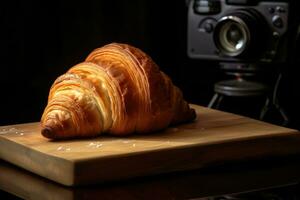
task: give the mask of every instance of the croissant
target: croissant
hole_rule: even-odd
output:
[[[195,111],[189,107],[188,103],[183,99],[182,93],[178,87],[174,86],[170,78],[164,74],[149,56],[139,49],[126,44],[112,43],[92,51],[85,61],[72,67],[64,74],[56,79],[50,89],[48,99],[48,103],[43,113],[41,120],[41,134],[45,137],[53,139],[59,139],[87,137],[92,137],[104,133],[116,135],[127,135],[133,133],[146,133],[155,131],[166,128],[171,124],[175,124],[192,120],[195,118]]]

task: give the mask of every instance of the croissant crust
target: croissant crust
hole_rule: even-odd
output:
[[[174,86],[170,78],[164,74],[149,56],[139,49],[126,44],[112,43],[92,51],[88,56],[85,61],[76,65],[71,68],[64,74],[56,79],[51,88],[49,93],[48,102],[41,119],[42,135],[48,138],[57,139],[61,139],[79,137],[89,137],[96,136],[102,133],[107,133],[117,135],[125,135],[133,133],[144,133],[156,131],[165,128],[171,124],[175,124],[193,120],[195,117],[195,111],[189,107],[188,103],[184,100],[180,89]]]

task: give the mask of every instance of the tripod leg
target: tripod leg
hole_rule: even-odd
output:
[[[220,105],[222,100],[223,100],[223,95],[219,95],[219,97],[217,101],[216,107],[214,108],[218,109]]]
[[[284,120],[282,124],[284,126],[288,125],[289,121],[289,119],[287,115],[283,109],[281,107],[279,111],[282,116]]]
[[[261,111],[259,119],[262,120],[263,120],[266,114],[270,108],[270,100],[268,97],[265,102],[265,104]]]
[[[289,123],[289,119],[286,113],[283,108],[278,105],[280,104],[276,104],[275,107],[279,112],[283,119],[282,125],[285,126]]]
[[[213,108],[214,105],[219,96],[219,94],[217,93],[215,93],[208,105],[209,108]]]

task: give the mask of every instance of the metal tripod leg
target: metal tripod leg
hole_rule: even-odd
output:
[[[279,112],[283,119],[282,125],[285,126],[289,123],[289,119],[286,113],[282,107],[281,108],[279,104],[276,104],[275,107]]]
[[[219,95],[216,93],[215,93],[208,105],[209,108],[212,108],[214,104],[218,98]]]
[[[270,100],[268,97],[265,102],[265,104],[261,111],[259,119],[262,120],[263,120],[266,114],[270,108]]]
[[[277,98],[272,101],[268,98],[267,98],[264,106],[261,111],[259,120],[264,120],[265,117],[268,112],[273,108],[277,110],[281,116],[283,120],[282,125],[285,126],[289,123],[289,119],[288,116],[284,110],[278,103],[278,102]]]
[[[278,89],[282,76],[282,74],[279,74],[276,81],[273,91],[273,95],[271,97],[267,97],[265,104],[262,110],[261,111],[260,116],[260,120],[263,120],[265,117],[268,111],[272,109],[273,108],[278,111],[281,116],[283,119],[282,125],[285,126],[289,123],[289,119],[283,108],[280,106],[278,98]]]
[[[223,95],[221,95],[217,93],[215,93],[208,105],[209,108],[214,108],[218,109],[222,100],[223,100]]]

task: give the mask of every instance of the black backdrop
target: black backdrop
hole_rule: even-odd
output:
[[[55,78],[66,71],[67,69],[83,60],[91,50],[111,42],[122,42],[131,44],[142,49],[152,57],[162,69],[173,79],[174,83],[182,89],[185,97],[190,102],[203,105],[207,105],[213,94],[213,83],[220,78],[217,62],[192,60],[186,56],[186,34],[187,8],[184,0],[169,1],[147,0],[114,1],[106,0],[62,1],[55,0],[39,1],[30,0],[24,1],[12,1],[1,1],[0,6],[1,44],[0,111],[0,125],[29,122],[39,120],[46,102],[49,89]],[[293,60],[284,66],[284,77],[280,89],[280,95],[282,104],[292,119],[291,127],[298,127],[299,94],[297,68],[297,56],[293,56]],[[228,104],[227,110],[238,113],[243,109],[247,110],[241,114],[252,116],[250,102],[238,103],[234,101]],[[293,45],[293,52],[297,51]]]

